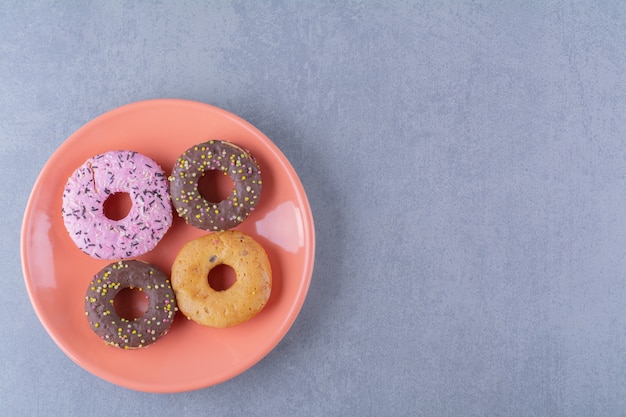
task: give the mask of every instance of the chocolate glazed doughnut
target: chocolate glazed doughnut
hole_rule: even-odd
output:
[[[92,330],[108,344],[125,349],[140,348],[151,344],[168,332],[178,308],[173,290],[168,277],[156,267],[142,261],[132,260],[118,262],[110,264],[98,272],[88,286],[85,298],[85,314]],[[117,294],[125,288],[136,288],[146,293],[149,300],[148,310],[141,316],[131,320],[121,317],[115,310],[114,302]]]
[[[200,229],[210,231],[221,231],[235,227],[248,217],[258,203],[262,187],[260,170],[255,160],[249,152],[242,148],[229,142],[218,140],[212,140],[191,147],[180,156],[174,166],[169,180],[173,204],[179,216],[183,218],[188,224]],[[204,173],[211,170],[217,170],[229,175],[235,184],[228,198],[219,202],[212,202],[205,199],[198,190],[198,182]]]

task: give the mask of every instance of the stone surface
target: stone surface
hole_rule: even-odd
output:
[[[626,410],[626,244],[626,10],[619,2],[359,1],[332,2],[126,1],[0,1],[0,195],[0,261],[4,267],[0,303],[0,403],[5,415],[102,415],[151,416],[155,415],[426,416],[619,416]],[[82,370],[63,354],[38,322],[24,286],[19,258],[20,223],[31,188],[46,160],[70,134],[97,115],[129,102],[161,97],[190,99],[214,104],[247,119],[273,140],[291,161],[306,188],[316,222],[317,244],[316,265],[308,298],[294,326],[274,351],[246,373],[216,387],[175,395],[142,394],[112,385]]]

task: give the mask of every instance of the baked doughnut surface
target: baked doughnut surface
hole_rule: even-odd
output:
[[[262,182],[259,168],[253,156],[246,150],[229,142],[218,140],[211,140],[188,148],[177,160],[169,177],[172,202],[179,216],[183,218],[187,223],[202,230],[213,231],[227,230],[236,226],[246,219],[257,206],[262,187]],[[217,170],[229,175],[235,184],[230,196],[219,202],[212,202],[205,199],[199,192],[198,183],[203,174],[211,170]]]
[[[189,318],[205,326],[219,328],[231,327],[242,323],[252,318],[262,310],[269,299],[272,285],[272,271],[267,254],[261,245],[245,233],[235,230],[210,233],[186,243],[178,254],[173,264],[171,278],[179,309]],[[236,274],[236,281],[230,288],[218,292],[210,286],[208,280],[209,271],[222,263],[233,268]]]
[[[85,298],[85,314],[92,330],[109,345],[127,349],[144,347],[153,343],[168,332],[177,310],[175,295],[168,277],[161,271],[153,265],[137,260],[113,262],[97,273],[89,284]],[[121,316],[116,312],[114,302],[117,295],[126,288],[137,288],[148,296],[148,309],[142,316],[130,320]]]
[[[66,183],[63,194],[62,213],[64,224],[71,238],[81,251],[95,258],[102,259],[123,259],[142,255],[152,250],[172,225],[172,211],[167,179],[165,173],[157,163],[148,157],[137,152],[120,150],[108,152],[91,157],[73,173]],[[108,197],[119,192],[128,193],[133,206],[125,218],[118,220],[109,219],[104,212],[104,204]]]

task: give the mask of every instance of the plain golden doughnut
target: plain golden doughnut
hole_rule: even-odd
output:
[[[213,232],[186,243],[179,252],[172,266],[171,281],[176,297],[179,310],[189,318],[202,325],[218,328],[230,327],[243,323],[258,314],[265,306],[270,296],[272,283],[271,267],[266,253],[262,246],[247,234],[236,230],[229,230],[218,232]],[[236,272],[236,282],[227,290],[217,291],[211,287],[208,280],[209,272],[215,267],[222,264],[229,266]]]

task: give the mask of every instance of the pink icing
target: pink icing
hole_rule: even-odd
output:
[[[164,172],[156,162],[146,156],[133,151],[111,151],[91,157],[71,175],[66,184],[63,195],[62,213],[67,231],[80,250],[95,258],[104,259],[123,259],[142,255],[152,250],[165,234],[172,223],[172,211],[167,178]],[[109,195],[119,192],[128,193],[132,202],[132,206],[127,216],[120,220],[112,220],[105,216],[103,206]]]

